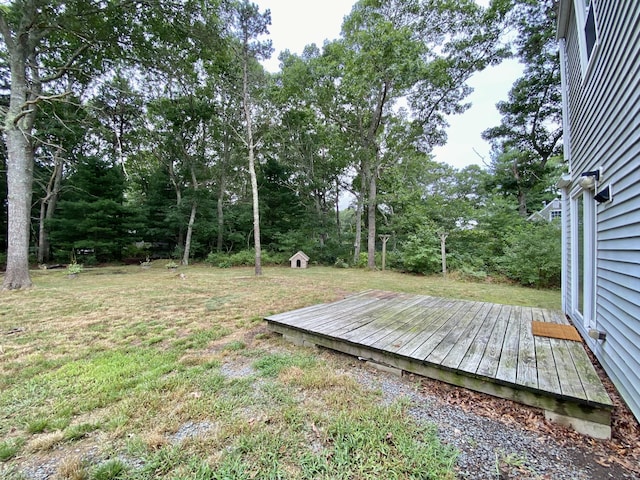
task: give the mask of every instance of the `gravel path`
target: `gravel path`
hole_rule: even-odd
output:
[[[386,403],[402,398],[409,403],[408,411],[417,421],[435,424],[441,441],[456,448],[460,452],[456,468],[460,479],[546,479],[561,480],[640,479],[637,475],[630,473],[616,464],[606,467],[597,462],[598,456],[595,451],[580,445],[572,445],[547,433],[530,431],[513,422],[508,423],[473,413],[474,402],[505,402],[484,395],[444,386],[444,390],[455,391],[457,395],[469,396],[465,402],[466,407],[449,403],[446,398],[442,398],[443,384],[409,375],[402,377],[351,362],[351,368],[342,371],[345,375],[350,375],[363,386],[381,391]],[[532,415],[542,416],[541,412],[519,405],[514,407],[528,412]],[[546,426],[551,429],[557,428],[559,436],[563,437],[562,427]]]

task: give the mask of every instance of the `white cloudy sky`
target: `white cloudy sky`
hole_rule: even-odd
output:
[[[500,65],[475,74],[469,83],[474,89],[474,93],[467,98],[472,103],[472,107],[462,115],[454,116],[449,119],[448,140],[447,145],[433,150],[437,160],[448,163],[459,169],[470,164],[482,164],[482,160],[474,151],[489,161],[490,146],[481,137],[481,132],[485,129],[499,124],[500,116],[495,107],[496,102],[507,99],[508,92],[513,82],[521,73],[521,67],[516,60],[508,60]],[[271,60],[265,63],[267,69],[274,72],[279,70],[277,57],[281,51],[288,49],[294,53],[300,54],[306,45],[314,43],[321,47],[325,40],[333,40],[339,36],[343,18],[349,13],[354,2],[347,0],[254,0],[261,10],[270,9],[272,18],[270,35],[275,51]],[[486,4],[489,0],[478,0],[478,3]]]

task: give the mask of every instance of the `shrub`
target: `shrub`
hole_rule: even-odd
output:
[[[238,266],[253,266],[255,263],[255,254],[254,250],[243,250],[230,255],[225,253],[211,252],[206,257],[205,262],[220,268],[226,268]],[[262,251],[261,260],[263,265],[279,265],[286,264],[289,257],[283,253],[275,253],[265,250]]]
[[[426,225],[419,227],[419,231],[409,236],[406,242],[402,245],[401,252],[401,263],[404,270],[412,273],[431,274],[441,271],[440,241],[434,229]]]
[[[290,256],[284,253],[275,252],[267,251],[266,250],[262,252],[262,263],[265,265],[283,265],[287,263]]]
[[[462,278],[476,280],[482,280],[486,279],[488,275],[486,266],[481,258],[471,253],[463,252],[455,252],[448,254],[447,259],[449,269],[458,272]]]
[[[538,288],[546,288],[559,287],[561,280],[561,232],[555,223],[539,222],[528,222],[507,237],[504,254],[497,260],[502,273],[525,286],[532,286]]]
[[[358,260],[354,265],[354,267],[359,268],[367,268],[368,266],[368,252],[361,252],[359,256]],[[381,265],[381,252],[375,252],[375,264],[377,265]]]
[[[337,258],[334,264],[335,267],[338,268],[348,268],[349,266],[348,262],[341,258]]]

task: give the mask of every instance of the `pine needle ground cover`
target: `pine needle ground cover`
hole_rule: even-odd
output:
[[[167,271],[161,264],[145,270],[135,267],[90,268],[72,281],[61,271],[32,271],[35,289],[2,294],[0,306],[0,477],[11,479],[28,478],[32,472],[45,471],[56,478],[80,479],[151,478],[232,479],[271,478],[453,478],[456,452],[439,442],[435,429],[412,421],[402,402],[381,403],[380,392],[366,390],[341,372],[341,358],[284,343],[264,328],[262,317],[320,302],[328,302],[367,288],[558,309],[559,292],[524,289],[502,284],[471,283],[394,273],[314,267],[304,271],[270,267],[261,277],[254,277],[251,269],[220,269],[194,265],[177,273]]]

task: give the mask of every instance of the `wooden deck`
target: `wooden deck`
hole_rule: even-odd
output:
[[[580,342],[533,336],[530,325],[533,320],[558,323],[569,323],[560,312],[534,308],[455,300],[388,292],[368,291],[332,303],[311,306],[294,311],[270,316],[265,319],[272,330],[297,343],[322,346],[395,368],[544,409],[550,419],[564,423],[584,433],[601,438],[609,438],[612,403]]]

